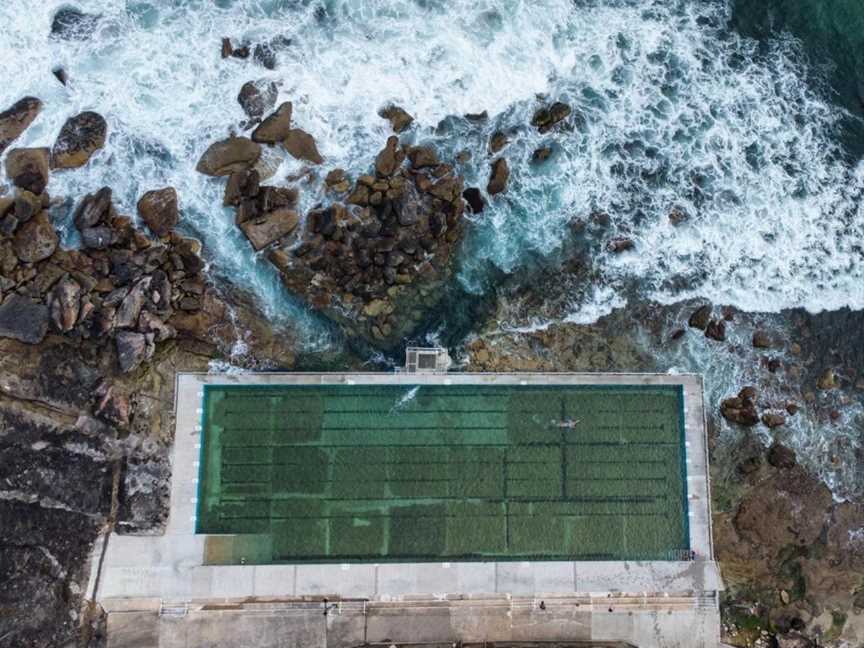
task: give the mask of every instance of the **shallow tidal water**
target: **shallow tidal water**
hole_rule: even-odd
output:
[[[46,109],[17,145],[50,146],[66,117],[86,109],[101,112],[109,123],[109,144],[85,168],[52,175],[50,194],[73,198],[110,184],[123,211],[134,215],[136,198],[146,190],[171,184],[179,191],[185,231],[203,239],[212,271],[255,293],[274,322],[288,321],[302,333],[300,343],[309,351],[341,344],[328,327],[284,291],[273,268],[253,253],[221,205],[223,182],[195,173],[194,164],[209,143],[238,127],[245,117],[235,97],[244,82],[263,78],[279,83],[279,101],[293,100],[296,125],[313,134],[329,168],[339,166],[356,172],[369,166],[389,133],[377,110],[391,101],[404,107],[417,119],[408,137],[438,147],[446,156],[469,150],[466,184],[484,187],[488,176],[487,142],[496,130],[509,134],[510,187],[474,222],[460,254],[459,284],[468,301],[488,292],[498,279],[558,254],[571,231],[569,222],[602,210],[610,215],[610,228],[583,234],[595,282],[574,296],[568,320],[588,323],[633,299],[671,303],[694,297],[759,312],[864,308],[864,182],[861,77],[864,73],[864,7],[854,0],[477,0],[153,0],[7,1],[0,6],[0,105],[7,106],[26,94],[41,97]],[[281,36],[291,41],[270,71],[248,60],[220,59],[220,38],[254,42]],[[68,41],[48,38],[53,14],[66,5],[103,16],[90,40]],[[541,97],[573,105],[572,127],[542,136],[528,126]],[[688,351],[686,360],[670,359],[670,366],[711,373],[716,360],[708,348]],[[610,255],[603,244],[611,235],[633,238],[637,252]],[[734,391],[741,372],[715,372],[718,394]],[[300,188],[304,207],[323,197],[320,179]],[[55,214],[73,245],[70,200]],[[298,173],[300,164],[286,157],[273,181]],[[530,160],[538,146],[552,146],[552,157],[541,165]],[[61,87],[50,71],[61,64],[71,80]],[[668,220],[673,208],[688,214],[679,227]],[[489,119],[470,121],[463,115],[485,111]],[[801,437],[826,434],[806,425]]]

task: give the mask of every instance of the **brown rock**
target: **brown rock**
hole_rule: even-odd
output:
[[[784,416],[780,414],[768,412],[764,412],[761,418],[763,424],[768,427],[773,429],[784,425],[786,421]]]
[[[381,110],[378,114],[389,121],[395,133],[399,133],[408,128],[414,120],[412,116],[399,106],[391,105]]]
[[[260,211],[267,212],[286,207],[294,208],[297,204],[299,196],[299,192],[295,187],[286,187],[262,186],[259,191],[258,200]]]
[[[275,112],[267,117],[252,133],[252,140],[256,142],[273,144],[284,141],[291,133],[291,124],[293,107],[291,102],[283,102]]]
[[[299,215],[295,211],[283,208],[266,214],[262,217],[242,223],[240,227],[253,246],[255,250],[259,251],[293,231],[299,222]]]
[[[35,263],[46,259],[52,255],[57,248],[59,238],[46,212],[43,211],[18,228],[13,239],[13,247],[16,255],[20,261],[27,263]]]
[[[7,177],[18,187],[37,195],[43,192],[48,182],[50,154],[48,148],[16,148],[8,152],[5,164]]]
[[[830,390],[838,387],[838,382],[835,374],[832,369],[828,368],[822,374],[817,381],[816,385],[819,390]]]
[[[29,191],[22,189],[17,192],[14,201],[14,215],[19,223],[27,221],[42,210],[42,200],[41,196],[34,194]],[[6,209],[0,209],[0,215],[4,214]]]
[[[223,200],[223,205],[228,206],[236,206],[240,204],[243,198],[253,198],[258,195],[260,188],[259,184],[260,178],[258,172],[253,169],[235,172],[230,175],[227,183]]]
[[[96,112],[86,111],[71,118],[64,124],[52,149],[51,160],[52,168],[59,169],[80,167],[87,163],[93,154],[104,146],[107,134],[107,124],[104,118]]]
[[[148,227],[157,237],[162,238],[169,235],[178,222],[178,203],[176,190],[172,187],[149,191],[144,194],[138,202],[137,207],[140,217]]]
[[[365,185],[358,183],[353,191],[346,200],[346,203],[361,206],[365,206],[369,204],[370,193],[369,188]]]
[[[681,224],[688,220],[689,216],[686,211],[680,208],[676,207],[670,211],[668,217],[671,224],[676,226]]]
[[[568,116],[572,111],[569,105],[562,102],[554,102],[551,106],[542,108],[535,112],[531,122],[532,126],[536,127],[542,133],[548,132],[557,124]]]
[[[37,303],[26,297],[13,293],[6,298],[0,306],[0,337],[11,338],[29,344],[37,344],[43,340],[48,330],[49,310],[45,305]]]
[[[766,332],[760,330],[753,333],[752,340],[752,344],[754,348],[771,348],[771,340],[769,336]]]
[[[253,166],[261,156],[261,146],[245,137],[231,137],[211,144],[202,156],[195,169],[200,173],[212,176],[226,176],[236,172],[246,170]]]
[[[152,356],[154,349],[152,341],[148,341],[147,337],[141,333],[130,331],[119,331],[115,337],[115,343],[117,351],[119,364],[121,372],[126,373],[135,369]]]
[[[440,164],[436,151],[430,147],[417,146],[410,149],[409,155],[409,159],[413,168],[421,168],[438,166]]]
[[[487,193],[490,195],[495,195],[505,191],[508,183],[510,173],[508,164],[505,158],[499,158],[492,163],[490,179],[487,185]]]
[[[752,426],[757,424],[760,420],[755,404],[756,392],[754,388],[750,387],[746,387],[741,390],[737,396],[725,399],[721,403],[721,415],[731,422],[746,426]]]
[[[129,399],[123,394],[112,386],[103,383],[96,391],[96,399],[95,414],[99,417],[111,424],[125,426],[129,424],[130,408]]]
[[[608,242],[606,247],[607,251],[617,254],[634,248],[635,244],[632,239],[625,237],[617,237],[612,239]]]
[[[256,81],[247,81],[241,88],[237,98],[238,102],[247,116],[251,119],[256,120],[261,118],[265,113],[273,108],[278,94],[278,90],[276,84],[272,81],[268,81],[263,79]]]
[[[42,102],[37,98],[28,96],[19,100],[9,108],[0,113],[0,154],[2,154],[9,145],[22,134],[38,115],[42,108]]]
[[[377,174],[382,177],[387,177],[392,175],[398,170],[405,158],[405,152],[398,147],[399,141],[396,136],[390,136],[384,148],[377,154],[375,166]]]
[[[318,150],[314,137],[301,129],[295,128],[289,130],[283,142],[283,146],[294,158],[308,161],[314,164],[319,164],[323,163],[323,159]]]
[[[50,317],[56,329],[61,332],[68,332],[74,327],[78,320],[80,309],[81,286],[71,277],[65,277],[56,283],[49,298]]]
[[[789,448],[779,443],[773,443],[769,449],[767,455],[767,459],[769,464],[776,468],[787,469],[793,468],[796,464],[796,459],[795,452]]]
[[[712,308],[710,304],[707,304],[702,306],[692,313],[688,321],[688,325],[692,328],[696,328],[704,331],[707,327],[710,320],[711,320]]]
[[[532,163],[539,164],[544,162],[552,155],[552,148],[548,146],[544,146],[537,149],[532,153]]]
[[[234,49],[231,42],[230,38],[223,37],[221,43],[221,57],[224,59],[233,55]]]
[[[712,319],[708,324],[705,330],[705,336],[710,339],[713,339],[717,341],[726,341],[726,324],[724,320],[718,320]]]
[[[497,131],[491,136],[488,147],[490,154],[495,155],[505,147],[506,147],[509,141],[506,135],[502,131]]]

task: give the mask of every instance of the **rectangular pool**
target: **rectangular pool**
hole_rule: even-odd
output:
[[[678,386],[530,385],[343,385],[205,386],[197,532],[210,535],[204,557],[209,564],[386,561],[616,560],[678,560],[689,551],[682,387]]]

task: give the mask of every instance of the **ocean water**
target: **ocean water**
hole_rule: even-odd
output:
[[[98,110],[109,122],[109,144],[83,169],[55,173],[48,188],[53,197],[74,197],[110,184],[122,211],[134,216],[136,198],[149,189],[172,184],[179,191],[185,231],[203,240],[212,272],[254,292],[274,322],[288,321],[302,333],[301,345],[312,351],[340,343],[319,320],[284,291],[273,269],[250,249],[220,201],[224,183],[195,173],[195,161],[213,140],[224,137],[245,119],[235,96],[244,82],[262,78],[279,83],[279,101],[293,100],[296,125],[313,134],[326,161],[319,176],[300,186],[304,208],[323,199],[321,177],[337,165],[358,172],[370,166],[390,131],[377,110],[393,101],[417,119],[407,138],[437,146],[447,156],[467,149],[472,158],[463,170],[468,184],[485,187],[489,169],[488,140],[497,129],[509,134],[510,186],[475,220],[460,254],[459,285],[469,295],[482,295],[500,277],[559,253],[577,218],[590,223],[580,236],[596,285],[574,295],[569,321],[588,323],[635,298],[670,303],[695,296],[749,310],[864,308],[864,224],[860,84],[864,12],[854,0],[343,0],[8,0],[0,5],[0,106],[29,94],[42,98],[46,108],[17,145],[50,146],[66,118],[83,110]],[[220,38],[254,42],[281,37],[289,41],[273,71],[243,60],[220,58]],[[53,13],[67,5],[102,16],[92,37],[79,42],[48,38]],[[533,113],[543,101],[564,100],[575,109],[566,127],[542,136],[528,126]],[[613,235],[632,238],[636,251],[612,255],[604,246]],[[74,245],[69,203],[56,214],[69,243]],[[300,163],[284,158],[273,183],[300,172]],[[551,146],[554,154],[543,165],[530,162],[537,146]],[[50,71],[62,64],[71,82],[61,87]],[[592,226],[590,216],[601,211],[609,215],[608,228]],[[668,219],[673,208],[685,212],[689,220],[675,227]],[[692,369],[709,368],[711,356],[697,354]],[[484,111],[489,118],[478,123],[463,116]]]

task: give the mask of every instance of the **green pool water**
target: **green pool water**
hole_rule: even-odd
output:
[[[316,385],[312,386],[206,386],[204,398],[202,459],[196,532],[229,536],[209,538],[205,560],[210,563],[242,563],[464,560],[569,560],[676,559],[689,548],[686,505],[681,388],[677,387],[443,385],[429,386]]]

